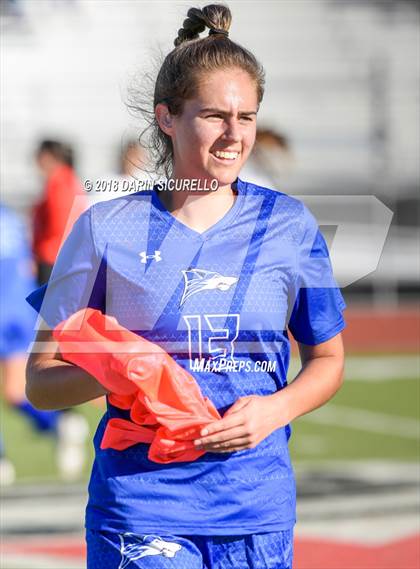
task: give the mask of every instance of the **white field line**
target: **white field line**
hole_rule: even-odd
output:
[[[420,358],[416,355],[406,355],[404,356],[390,356],[360,357],[348,357],[346,362],[345,371],[345,379],[376,381],[389,380],[401,378],[420,379]]]
[[[414,483],[420,485],[420,464],[415,462],[380,460],[375,459],[369,460],[333,460],[329,459],[315,464],[311,461],[299,461],[296,465],[295,469],[300,476],[308,472],[315,472],[319,475],[326,472],[330,475],[333,474],[340,477],[344,476],[363,480],[370,484],[375,484],[392,483],[397,481],[400,483]]]
[[[416,355],[405,355],[385,356],[379,355],[377,356],[349,356],[346,358],[345,373],[345,380],[370,381],[374,382],[379,381],[387,381],[401,378],[410,379],[420,379],[420,357]],[[291,361],[289,379],[291,379],[296,375],[300,368],[300,364],[299,359],[294,357]]]
[[[319,539],[370,546],[379,546],[416,535],[419,531],[418,514],[414,513],[406,514],[393,514],[389,512],[381,516],[364,513],[357,518],[325,520],[315,520],[307,521],[298,517],[295,533],[296,539],[305,538]]]
[[[355,408],[340,405],[328,404],[323,408],[301,417],[300,420],[327,425],[332,425],[365,431],[373,432],[390,436],[394,435],[405,438],[409,438],[418,440],[420,437],[420,421],[414,418],[410,418],[387,414]]]
[[[377,516],[393,514],[401,514],[405,510],[415,515],[416,511],[420,506],[420,496],[418,488],[414,487],[409,489],[377,490],[369,494],[331,495],[328,499],[317,497],[299,501],[298,508],[302,521],[315,521],[331,517],[338,519],[356,518],[363,515]],[[416,526],[413,529],[413,533],[420,530],[420,517]]]
[[[296,437],[293,441],[293,445],[294,449],[299,451],[308,455],[319,455],[328,451],[329,446],[329,442],[327,438],[323,436],[319,435],[315,435],[305,434],[305,437]]]

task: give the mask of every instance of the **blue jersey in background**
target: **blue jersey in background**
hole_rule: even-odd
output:
[[[31,253],[28,243],[25,225],[14,211],[0,203],[0,338],[0,358],[8,358],[14,355],[26,352],[29,344],[33,338],[36,320],[35,314],[25,301],[25,297],[36,287],[33,272]]]

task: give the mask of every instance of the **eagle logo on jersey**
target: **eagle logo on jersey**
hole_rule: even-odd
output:
[[[157,555],[161,555],[165,557],[174,557],[177,552],[181,549],[181,545],[173,542],[165,541],[159,536],[153,535],[137,535],[133,533],[125,533],[123,534],[119,534],[121,545],[120,549],[121,555],[121,561],[118,569],[125,569],[131,562],[146,556]],[[130,544],[124,540],[130,540]]]
[[[200,269],[189,269],[182,271],[184,278],[184,289],[180,304],[180,308],[185,302],[185,301],[193,295],[204,290],[215,290],[226,291],[234,284],[238,281],[237,277],[224,276],[217,272]]]

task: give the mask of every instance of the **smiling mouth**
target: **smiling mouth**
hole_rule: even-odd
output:
[[[231,151],[216,151],[211,153],[213,157],[214,157],[219,161],[223,162],[224,163],[231,163],[235,162],[238,158],[240,154],[239,152]]]

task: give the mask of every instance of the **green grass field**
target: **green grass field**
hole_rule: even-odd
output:
[[[329,425],[313,422],[310,415],[302,417],[295,421],[291,447],[292,457],[297,460],[394,460],[415,461],[419,459],[419,444],[420,426],[419,415],[420,385],[416,380],[397,379],[384,381],[368,382],[349,380],[331,402],[323,409],[313,413],[322,415],[323,411],[329,411],[330,407],[334,409],[333,420]],[[340,425],[340,411],[345,410],[348,417],[348,408],[355,414],[354,425]],[[407,433],[401,432],[397,434],[393,431],[402,422],[407,425]]]
[[[403,372],[403,376],[381,380],[380,372],[376,379],[364,380],[356,373],[357,379],[348,378],[341,390],[327,406],[295,421],[293,425],[293,435],[290,446],[293,459],[296,463],[303,461],[320,462],[324,461],[373,460],[414,461],[419,460],[419,442],[420,424],[419,417],[420,385],[411,369],[411,373]],[[53,479],[57,477],[54,461],[54,441],[50,438],[34,433],[18,413],[1,404],[1,427],[8,456],[15,464],[18,480]],[[99,407],[89,404],[79,407],[80,413],[86,416],[93,432],[103,412]],[[92,443],[89,443],[90,461],[93,457]],[[85,474],[86,478],[91,467],[89,462]]]

